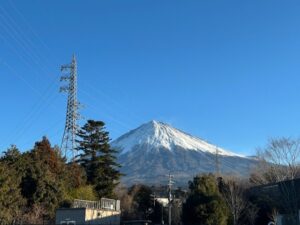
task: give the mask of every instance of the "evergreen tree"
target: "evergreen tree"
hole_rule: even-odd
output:
[[[8,150],[4,152],[4,155],[0,158],[0,162],[4,162],[8,165],[13,165],[21,158],[21,154],[19,150],[15,145],[11,145],[11,146]]]
[[[116,155],[117,151],[111,148],[109,144],[110,139],[109,134],[105,129],[105,123],[101,121],[88,120],[86,124],[79,130],[78,134],[79,140],[77,140],[79,146],[77,150],[81,152],[78,161],[85,169],[87,177],[87,183],[93,185],[97,194],[99,198],[104,197],[113,197],[113,190],[117,185],[121,175],[119,171],[120,166],[117,162]]]
[[[136,214],[136,218],[141,219],[149,219],[149,209],[153,208],[153,200],[151,196],[152,192],[151,188],[145,185],[135,185],[130,188],[129,192],[133,197],[133,201],[134,205],[133,206],[135,210]]]
[[[16,171],[7,164],[2,161],[0,165],[0,220],[0,224],[11,224],[15,222],[19,222],[21,217],[23,207],[25,202],[21,194],[21,191],[19,186],[20,182],[20,177]]]
[[[66,201],[70,205],[74,198],[80,198],[92,200],[97,199],[93,186],[86,184],[86,178],[85,171],[83,167],[75,163],[66,164],[65,160],[60,154],[58,147],[52,147],[48,139],[45,137],[40,141],[36,142],[32,150],[22,153],[13,145],[5,152],[0,159],[0,224],[15,223],[42,224],[43,216],[53,219],[56,208],[63,205]]]
[[[21,186],[22,195],[27,199],[27,205],[26,220],[29,222],[40,222],[43,214],[53,218],[55,210],[63,200],[66,192],[65,173],[65,163],[58,153],[57,149],[51,147],[49,140],[45,137],[40,141],[35,143],[34,149],[31,151],[23,154],[23,159],[22,166],[24,169],[20,186]]]
[[[191,225],[195,224],[206,225],[223,225],[227,224],[228,215],[226,206],[218,190],[218,188],[214,175],[205,175],[201,176],[196,176],[193,181],[189,183],[190,193],[183,207],[183,219],[185,223]]]

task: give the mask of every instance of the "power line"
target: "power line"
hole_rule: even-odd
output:
[[[10,38],[15,41],[18,46],[19,44],[19,49],[15,50],[15,45],[12,45],[1,35],[3,39],[16,54],[28,67],[32,68],[34,73],[39,74],[35,71],[36,67],[30,64],[30,60],[31,61],[38,66],[45,72],[45,67],[40,63],[42,60],[39,53],[33,50],[37,49],[33,42],[25,36],[21,29],[10,15],[6,12],[4,8],[1,7],[0,9],[2,12],[1,16],[2,20],[2,26]],[[43,104],[49,106],[47,103],[51,96],[46,93],[54,93],[52,92],[47,92],[54,86],[55,77],[49,86],[44,93],[40,92],[31,85],[27,80],[19,78],[22,80],[35,91],[38,95],[42,97],[36,105],[30,110],[30,114],[26,117],[24,123],[19,123],[18,128],[21,125],[24,131],[21,131],[21,129],[14,129],[19,136],[17,134],[17,139],[23,135],[30,125],[31,127],[33,123],[29,120],[36,120],[36,115],[34,118],[33,115],[39,112]],[[5,63],[5,64],[14,74],[18,74],[17,73],[12,67]],[[24,53],[25,57],[22,56],[22,50]]]
[[[9,3],[11,6],[17,13],[25,23],[26,27],[27,25],[27,30],[30,30],[32,34],[36,37],[43,46],[47,49],[48,53],[52,52],[51,51],[50,47],[46,44],[43,40],[35,30],[30,24],[23,14],[20,11],[13,3],[11,0],[9,0]],[[47,62],[51,62],[49,60],[49,57],[45,57],[43,58],[49,61]]]
[[[3,13],[1,15],[4,20],[3,19],[4,24],[6,22],[7,27],[5,27],[6,30],[15,41],[22,47],[24,51],[32,60],[36,65],[40,66],[42,70],[46,71],[47,66],[45,66],[39,63],[43,60],[41,57],[42,55],[37,51],[36,50],[38,49],[35,45],[32,40],[31,40],[25,36],[23,30],[17,23],[14,19],[15,18],[11,17],[9,13],[7,13],[5,9],[0,6],[0,9]]]
[[[130,121],[131,122],[136,122],[136,119],[143,120],[138,114],[133,114],[132,110],[130,110],[126,107],[118,100],[110,95],[109,93],[105,93],[103,89],[101,90],[92,85],[92,84],[85,81],[83,81],[83,84],[85,84],[90,92],[93,90],[96,94],[100,94],[103,97],[102,100],[106,99],[106,101],[110,104],[107,104],[111,110],[122,112],[120,115],[128,114],[126,115],[126,119]]]
[[[108,117],[108,118],[117,123],[124,128],[129,129],[131,129],[131,125],[130,127],[129,125],[124,123],[116,118],[116,117],[112,115],[112,113],[107,112],[106,114],[104,110],[103,109],[104,107],[107,108],[106,106],[102,105],[103,107],[101,112],[103,115],[104,116]],[[80,90],[78,90],[78,92],[83,94],[92,100],[89,104],[88,103],[88,108],[91,109],[95,110],[93,111],[98,113],[100,113],[99,112],[96,106],[93,104],[91,102],[96,102],[98,99],[94,96],[90,94],[86,91],[82,89]]]

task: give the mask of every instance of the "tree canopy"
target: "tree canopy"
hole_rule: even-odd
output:
[[[88,120],[86,124],[79,130],[78,135],[79,139],[77,141],[79,145],[77,150],[81,153],[77,161],[82,165],[86,172],[88,184],[95,186],[95,191],[99,198],[104,197],[113,197],[113,192],[114,188],[118,185],[120,178],[122,174],[119,171],[120,166],[116,160],[116,155],[117,151],[111,148],[109,141],[110,141],[109,134],[105,129],[105,123],[101,121]]]
[[[203,175],[194,177],[193,181],[189,181],[189,186],[190,192],[183,207],[183,219],[184,223],[194,225],[192,224],[209,225],[226,225],[228,218],[228,212],[224,200],[219,192],[215,177],[212,175]]]

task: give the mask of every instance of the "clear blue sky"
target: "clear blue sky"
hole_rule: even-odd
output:
[[[241,1],[222,0],[168,1],[140,0],[106,0],[84,1],[72,0],[64,1],[0,0],[0,85],[1,109],[0,150],[4,151],[11,144],[15,144],[22,150],[30,149],[43,135],[47,135],[53,144],[60,144],[64,125],[66,106],[66,95],[58,93],[60,71],[58,66],[69,62],[74,52],[78,58],[78,98],[86,108],[80,111],[84,117],[105,121],[113,139],[144,122],[154,119],[166,122],[178,128],[225,148],[244,154],[254,154],[256,147],[265,145],[268,138],[282,136],[299,137],[300,131],[300,1],[255,0]]]

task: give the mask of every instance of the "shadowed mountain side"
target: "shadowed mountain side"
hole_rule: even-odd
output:
[[[165,184],[166,180],[166,175],[170,173],[175,174],[176,185],[187,185],[189,180],[198,173],[211,173],[216,172],[216,162],[219,162],[220,173],[228,175],[233,175],[248,176],[252,167],[257,164],[257,160],[252,158],[243,156],[216,146],[204,140],[189,134],[164,123],[156,121],[151,121],[142,125],[135,129],[128,132],[112,142],[111,146],[119,151],[119,161],[122,166],[121,170],[126,176],[122,178],[124,183],[129,185],[135,183],[160,184]]]
[[[141,151],[140,149],[149,149],[149,146],[145,145],[140,145],[133,148],[133,150],[119,156],[119,161],[122,165],[121,171],[127,175],[121,179],[124,183],[129,185],[135,183],[158,184],[162,184],[166,183],[166,175],[170,173],[170,172],[175,175],[176,185],[182,186],[186,186],[193,176],[200,173],[216,172],[216,155],[209,153],[183,149],[179,147],[174,147],[172,152],[164,148],[154,149],[151,151]],[[232,175],[248,176],[251,170],[257,163],[257,161],[249,158],[233,156],[219,156],[221,174]]]

